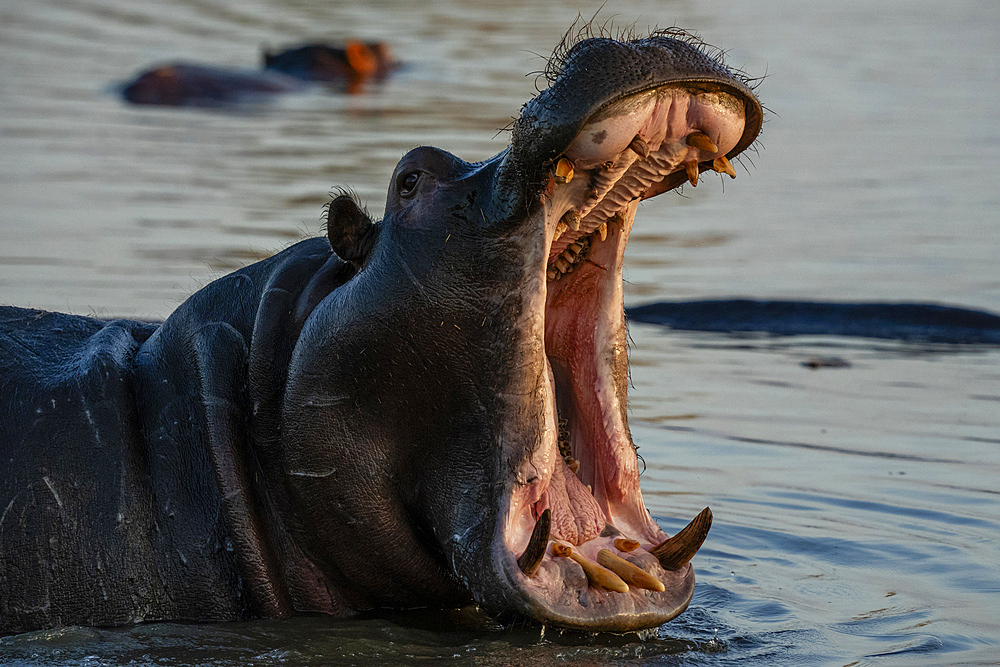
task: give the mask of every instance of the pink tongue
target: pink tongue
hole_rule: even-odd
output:
[[[596,500],[575,474],[570,471],[565,462],[561,459],[555,468],[546,493],[537,505],[537,512],[541,513],[547,507],[551,509],[551,537],[569,542],[574,545],[580,545],[598,536],[604,528],[605,520],[602,512]]]

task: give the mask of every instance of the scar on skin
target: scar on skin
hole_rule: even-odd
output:
[[[57,505],[61,508],[64,506],[59,495],[47,476],[42,479],[49,489],[57,503]]]
[[[601,144],[606,139],[607,135],[607,130],[601,130],[596,132],[591,135],[591,139],[594,144]]]

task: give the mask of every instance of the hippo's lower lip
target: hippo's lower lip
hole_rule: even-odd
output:
[[[553,435],[526,463],[510,497],[495,555],[511,586],[522,591],[523,611],[538,620],[580,629],[629,630],[662,624],[686,609],[693,592],[694,576],[689,561],[704,539],[712,520],[708,508],[686,529],[670,540],[651,518],[642,501],[636,457],[625,416],[627,354],[622,305],[622,261],[638,202],[687,181],[696,184],[699,171],[709,168],[732,175],[726,155],[736,148],[744,132],[744,102],[717,87],[673,83],[626,96],[597,110],[550,168],[551,176],[540,199],[547,246],[544,330],[549,382],[547,416]]]

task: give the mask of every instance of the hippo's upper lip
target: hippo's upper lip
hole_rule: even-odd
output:
[[[694,579],[689,561],[707,533],[712,514],[706,510],[688,528],[669,540],[647,511],[641,497],[636,456],[627,424],[627,347],[622,298],[622,258],[639,201],[687,182],[697,185],[698,173],[710,169],[736,176],[728,160],[749,146],[760,131],[761,107],[745,83],[690,42],[659,34],[637,41],[586,40],[566,53],[554,84],[528,104],[516,124],[508,161],[523,178],[536,203],[529,215],[545,229],[544,275],[535,284],[544,285],[544,345],[549,384],[540,391],[546,404],[548,432],[516,472],[492,548],[493,566],[507,592],[500,607],[514,608],[542,622],[576,628],[626,631],[656,626],[683,611],[692,596]],[[632,62],[633,68],[609,82],[608,63]],[[597,565],[598,560],[619,573],[617,577]]]
[[[623,99],[670,84],[691,89],[722,91],[739,102],[743,112],[744,126],[742,134],[723,156],[730,158],[739,155],[755,141],[762,127],[763,108],[751,89],[751,80],[740,72],[730,69],[699,40],[681,29],[672,28],[655,32],[646,38],[623,41],[603,37],[584,40],[572,46],[558,49],[544,74],[551,85],[525,104],[513,127],[510,158],[518,165],[517,171],[530,183],[537,185],[544,180],[544,168],[557,159],[580,134],[584,125]],[[676,187],[687,180],[682,172],[668,176],[662,183],[660,193]],[[711,166],[702,164],[698,168],[703,171]]]

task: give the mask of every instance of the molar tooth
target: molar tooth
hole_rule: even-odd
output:
[[[559,239],[559,238],[569,227],[563,222],[561,221],[557,223],[554,233],[553,242]]]
[[[684,528],[673,536],[648,551],[655,556],[665,570],[678,570],[690,561],[702,544],[709,531],[712,521],[711,509],[707,507]]]
[[[628,538],[616,538],[614,541],[614,547],[623,552],[629,552],[633,551],[639,547],[640,543],[636,540]]]
[[[618,210],[609,218],[609,222],[624,226],[625,219],[625,215],[623,211]]]
[[[601,241],[606,240],[607,236],[608,229],[607,222],[600,225],[597,229],[598,234]]]
[[[648,158],[650,151],[648,144],[637,134],[627,147],[632,150],[643,158]]]
[[[569,249],[573,250],[577,255],[583,251],[583,246],[576,242],[574,242],[569,245]]]
[[[718,148],[714,142],[704,132],[696,131],[687,136],[686,140],[688,145],[710,153],[714,153],[718,152]]]
[[[553,178],[556,183],[563,184],[571,182],[574,176],[574,165],[567,157],[560,157],[556,163],[553,173]]]
[[[720,173],[724,173],[728,175],[732,178],[736,178],[736,172],[730,161],[724,156],[720,156],[713,161],[712,166],[713,170]]]
[[[684,164],[688,179],[691,183],[692,187],[696,187],[698,182],[699,168],[697,161],[690,161]]]
[[[662,582],[632,563],[614,554],[606,549],[601,549],[597,556],[597,562],[604,567],[613,572],[628,584],[641,588],[661,592],[665,591],[665,587]]]
[[[580,213],[574,209],[569,209],[562,217],[560,222],[564,223],[569,228],[575,231],[579,231],[580,227],[581,219]]]
[[[570,558],[581,566],[591,584],[605,588],[616,592],[625,593],[629,591],[628,585],[617,574],[589,560],[578,553],[568,544],[553,542],[551,549],[553,556]]]
[[[554,280],[557,276],[558,272],[556,270],[549,268],[546,273],[548,279],[550,280]]]
[[[555,267],[562,273],[566,273],[570,266],[569,262],[561,256],[556,259],[555,263]]]
[[[551,522],[551,509],[546,509],[539,517],[535,525],[525,550],[517,560],[518,566],[527,577],[532,577],[537,570],[544,556],[550,532]]]

